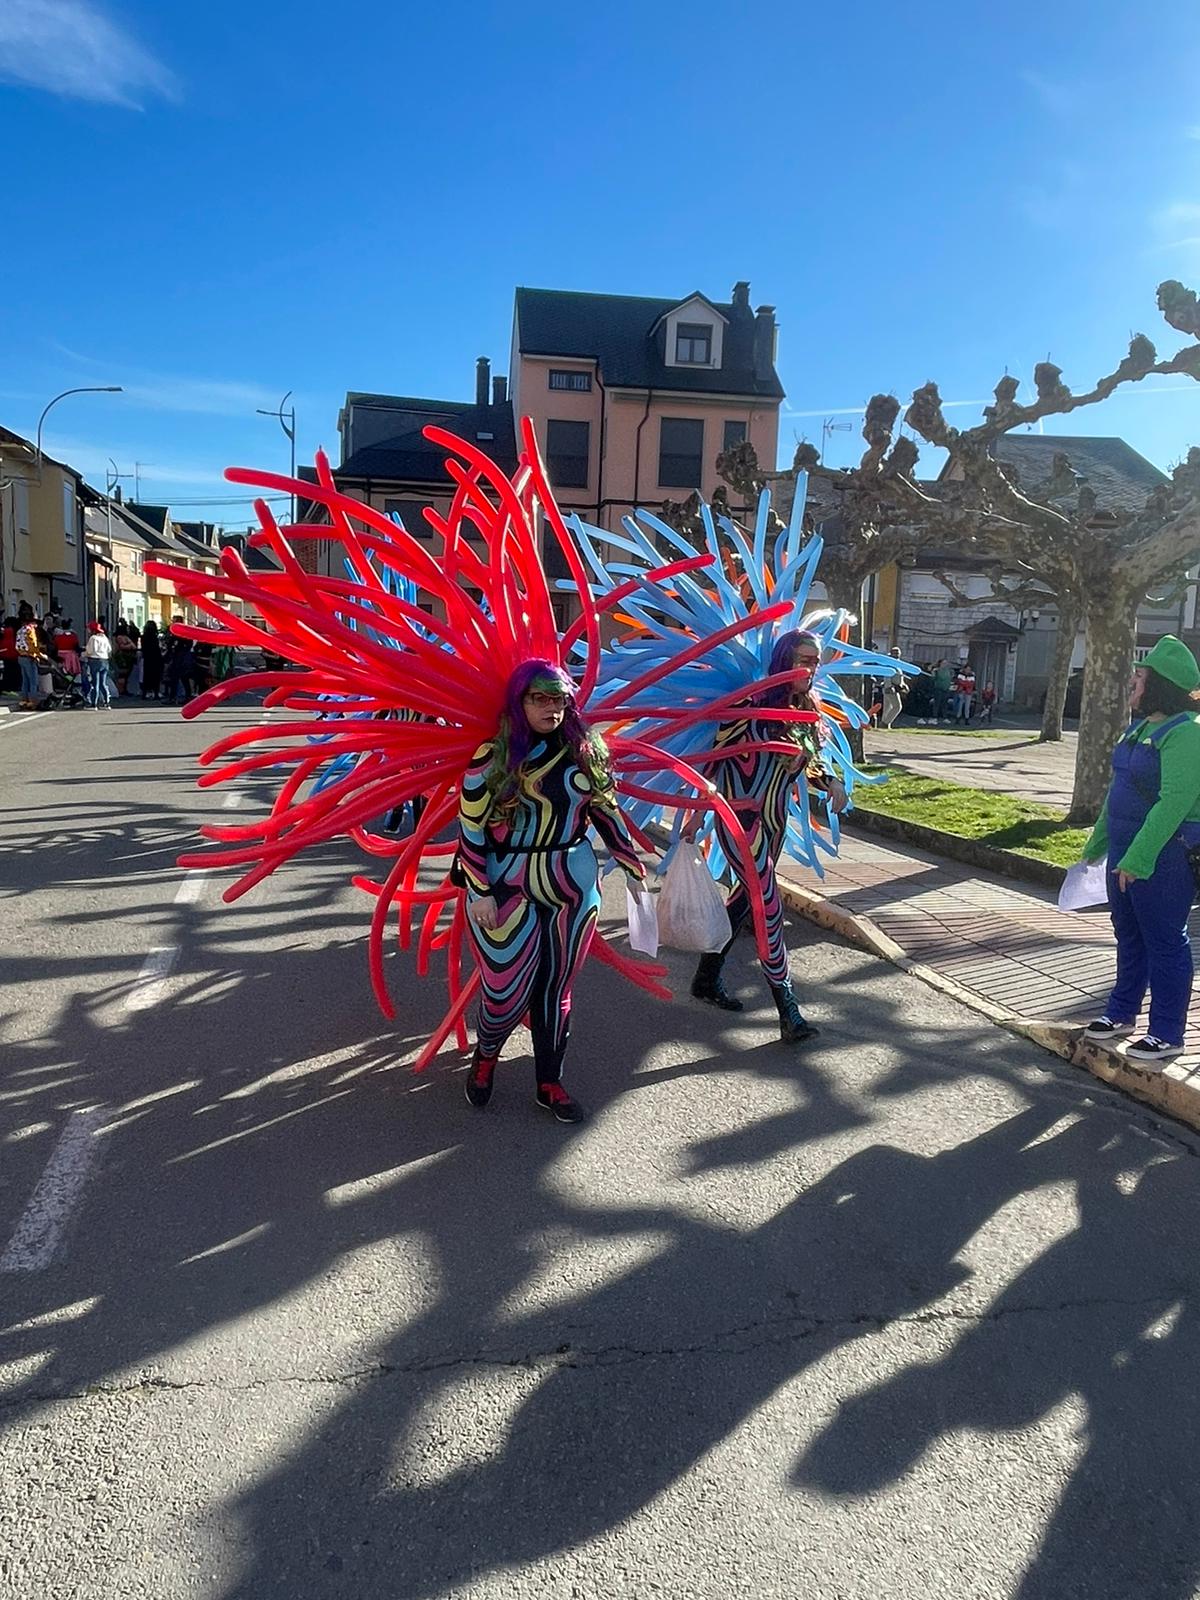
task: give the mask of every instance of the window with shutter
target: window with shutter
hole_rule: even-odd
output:
[[[663,417],[660,426],[659,486],[695,489],[701,488],[704,425],[702,419],[691,419]]]

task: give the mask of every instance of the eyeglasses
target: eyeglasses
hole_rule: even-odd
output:
[[[566,696],[562,694],[547,693],[536,691],[529,691],[524,698],[527,703],[538,709],[553,709],[560,710],[565,709],[566,701]]]

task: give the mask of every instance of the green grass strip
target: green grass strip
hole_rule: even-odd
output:
[[[1066,867],[1078,860],[1091,829],[1067,825],[1064,811],[1035,802],[1016,798],[999,791],[977,789],[893,767],[867,767],[868,773],[886,772],[886,782],[856,789],[855,808],[912,822],[972,840]]]

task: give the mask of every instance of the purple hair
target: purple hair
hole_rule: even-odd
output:
[[[611,788],[612,777],[607,748],[602,738],[590,728],[577,709],[575,684],[565,670],[549,660],[534,658],[523,663],[509,677],[487,785],[499,810],[510,810],[515,804],[520,791],[522,769],[537,738],[528,720],[523,703],[525,696],[534,685],[548,693],[561,693],[567,699],[561,733],[595,789]]]
[[[792,670],[794,653],[801,644],[808,644],[816,649],[819,663],[822,645],[816,634],[797,628],[781,635],[773,647],[767,675],[772,676]],[[763,707],[782,708],[789,703],[796,686],[794,682],[780,684],[768,690],[757,700]],[[819,708],[819,699],[810,685],[808,696],[814,710]]]

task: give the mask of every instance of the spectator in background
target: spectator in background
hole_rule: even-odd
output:
[[[20,694],[19,709],[32,710],[36,708],[39,690],[38,671],[41,652],[38,628],[31,608],[27,605],[22,605],[19,612],[18,627],[15,638],[15,650],[20,670]]]
[[[953,720],[962,722],[969,725],[973,712],[976,689],[976,678],[969,662],[962,662],[954,681],[954,687],[956,702]]]
[[[18,627],[18,622],[15,616],[6,616],[0,629],[0,694],[20,693],[21,683],[21,674],[16,647],[16,638]]]
[[[141,637],[142,665],[141,697],[159,699],[163,674],[163,654],[156,622],[151,618],[146,624]]]
[[[904,699],[909,691],[909,681],[902,675],[897,675],[886,680],[883,684],[881,721],[884,728],[890,728],[901,712]],[[893,648],[888,653],[894,658],[900,658],[900,649]]]
[[[77,678],[81,670],[80,653],[80,640],[73,628],[69,617],[63,617],[54,635],[54,643],[58,658],[64,670],[73,678]]]
[[[985,686],[980,697],[980,723],[991,725],[993,718],[993,712],[997,697],[995,688],[993,683],[989,682]]]
[[[933,721],[939,722],[953,715],[950,704],[954,680],[954,674],[945,659],[940,659],[935,666],[933,674],[934,692],[934,704]]]
[[[193,642],[181,636],[174,639],[171,651],[165,665],[165,698],[177,704],[181,688],[183,692],[183,702],[187,703],[196,693],[197,664]]]
[[[97,620],[88,624],[89,635],[84,652],[84,661],[87,674],[86,696],[88,705],[94,709],[111,708],[111,690],[109,673],[112,645],[102,625]]]
[[[118,697],[126,692],[129,679],[137,660],[137,645],[128,630],[130,625],[123,620],[118,622],[112,645],[112,667],[116,682],[116,690]]]

